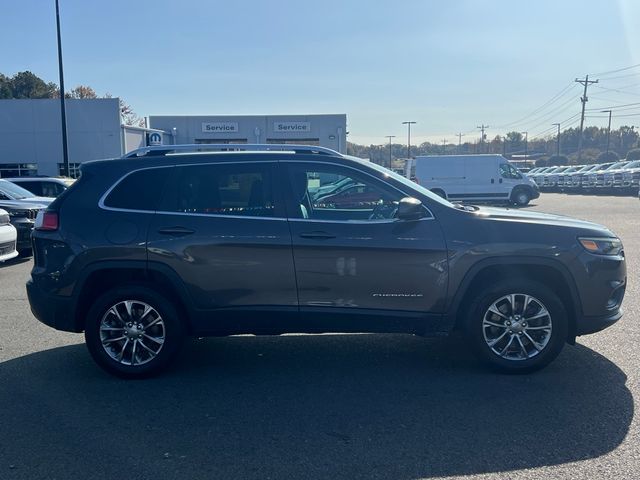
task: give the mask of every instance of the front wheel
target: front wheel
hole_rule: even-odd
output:
[[[109,373],[126,378],[139,378],[151,376],[163,370],[176,355],[182,343],[184,330],[176,310],[170,301],[148,287],[135,285],[116,288],[107,292],[97,299],[88,312],[85,325],[85,340],[90,353],[97,364]]]
[[[529,193],[524,189],[520,188],[515,190],[512,195],[512,200],[516,205],[521,206],[527,206],[530,201],[531,197]]]
[[[567,338],[568,326],[567,315],[562,302],[556,294],[545,286],[537,282],[528,280],[513,280],[501,282],[479,291],[468,309],[466,321],[466,334],[472,348],[481,360],[497,370],[508,373],[528,373],[542,368],[556,358],[562,349]]]

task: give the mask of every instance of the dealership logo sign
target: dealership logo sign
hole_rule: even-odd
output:
[[[311,122],[274,122],[274,132],[311,132]]]
[[[149,146],[153,146],[162,145],[162,137],[161,133],[156,132],[152,132],[148,134],[148,144]]]
[[[238,132],[238,122],[202,122],[202,133],[231,133]]]

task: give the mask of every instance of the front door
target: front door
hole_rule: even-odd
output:
[[[407,312],[431,313],[441,311],[446,291],[448,274],[445,242],[438,222],[425,207],[425,218],[411,221],[398,220],[395,216],[398,201],[408,195],[373,175],[350,167],[322,162],[281,162],[287,169],[288,200],[287,207],[291,231],[300,306],[301,310],[333,312],[346,309],[380,313]]]

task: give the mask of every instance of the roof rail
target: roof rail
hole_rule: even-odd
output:
[[[225,151],[230,150],[253,151],[285,151],[297,153],[307,153],[327,155],[342,156],[339,152],[324,147],[304,145],[280,144],[237,144],[191,144],[171,145],[149,146],[140,148],[127,153],[122,158],[128,158],[146,156],[163,156],[171,153],[184,152],[196,152],[214,150],[220,150]]]

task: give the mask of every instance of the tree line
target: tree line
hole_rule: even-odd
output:
[[[607,140],[607,128],[591,126],[584,128],[582,151],[578,159],[579,128],[569,128],[560,133],[560,156],[556,156],[557,148],[557,136],[542,138],[527,138],[520,132],[513,131],[486,141],[466,142],[459,145],[450,143],[446,145],[427,142],[411,146],[411,156],[453,154],[502,154],[509,158],[515,155],[528,155],[535,160],[538,166],[582,163],[586,164],[599,162],[614,161],[619,158],[640,158],[639,132],[632,126],[624,126],[611,130],[609,138],[609,153],[606,152]],[[348,153],[357,157],[368,158],[372,161],[386,166],[389,164],[390,148],[388,144],[372,145],[366,146],[348,142]],[[407,144],[391,144],[391,157],[394,167],[401,165],[395,160],[407,158]]]
[[[0,99],[51,99],[60,98],[60,90],[57,84],[53,82],[46,82],[36,75],[29,71],[15,73],[12,77],[0,73]],[[65,98],[76,99],[113,98],[110,93],[106,93],[101,97],[97,94],[93,88],[83,85],[79,85],[65,92]],[[130,125],[144,126],[144,119],[140,117],[133,111],[132,107],[119,98],[120,106],[120,113],[123,124]]]

